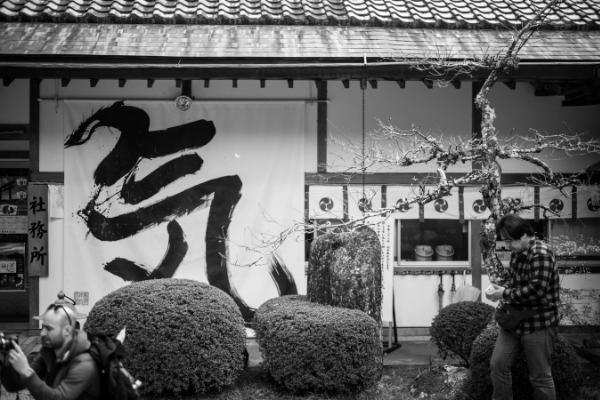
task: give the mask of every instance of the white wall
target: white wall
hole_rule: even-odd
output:
[[[16,79],[8,86],[0,85],[0,124],[29,124],[29,81],[24,79]]]
[[[90,98],[97,99],[125,100],[130,99],[143,99],[156,100],[173,99],[181,94],[181,89],[176,87],[174,80],[156,80],[152,88],[147,88],[147,80],[128,80],[123,88],[118,88],[118,80],[100,80],[95,87],[89,87],[89,80],[72,80],[67,87],[62,87],[59,80],[42,80],[40,91],[40,97],[46,99],[58,99],[55,105],[57,113],[59,105],[58,100],[63,99],[70,101],[83,101]],[[276,100],[280,101],[301,99],[306,100],[317,98],[314,82],[310,81],[295,81],[293,89],[288,87],[287,81],[266,81],[265,88],[260,88],[258,81],[242,80],[238,81],[238,87],[234,88],[231,81],[223,80],[210,81],[209,88],[204,88],[204,81],[194,81],[192,85],[192,96],[198,100],[215,100],[230,101]],[[58,122],[54,124],[41,124],[40,129],[40,172],[64,172],[62,146],[65,136],[71,132],[64,132],[63,126]],[[317,172],[316,151],[316,103],[309,102],[305,119],[305,147],[304,151],[306,172]],[[46,105],[48,107],[52,107],[51,103]]]
[[[435,273],[432,275],[400,275],[394,277],[394,292],[396,319],[396,323],[398,327],[426,327],[430,326],[433,319],[439,311],[439,303],[438,286],[440,282],[439,276]],[[442,298],[442,308],[457,301],[457,293],[451,291],[452,285],[452,277],[444,274],[442,279],[444,292]],[[466,275],[463,283],[463,274],[457,274],[455,278],[455,284],[457,292],[463,287],[465,282],[469,285],[473,282],[470,274]]]
[[[423,132],[437,136],[441,135],[446,138],[462,138],[467,139],[471,137],[471,84],[465,84],[459,89],[435,86],[428,90],[422,82],[406,82],[406,86],[403,90],[395,82],[379,81],[376,90],[369,85],[365,91],[365,134],[367,141],[372,140],[374,131],[379,127],[379,121],[388,123],[400,129],[409,129],[414,126]],[[328,135],[328,150],[327,155],[328,169],[332,171],[343,171],[356,164],[347,153],[348,144],[360,145],[362,140],[362,95],[359,83],[353,80],[347,90],[341,82],[333,81],[328,83],[328,92],[329,102],[327,119]],[[396,172],[435,171],[435,164],[430,164],[425,168],[420,165],[401,168],[397,167],[386,169],[385,172]],[[450,171],[461,171],[470,170],[470,165],[461,165],[454,166]],[[367,172],[375,172],[384,170],[380,168],[372,168]],[[412,144],[412,140],[407,143],[408,147]]]
[[[592,138],[600,139],[600,105],[565,107],[561,105],[564,96],[534,96],[534,87],[528,83],[518,83],[515,90],[509,89],[506,85],[497,84],[491,93],[490,99],[496,110],[497,117],[496,126],[500,137],[512,143],[519,143],[518,139],[511,137],[527,135],[530,129],[534,129],[545,135],[563,133],[576,134],[585,134],[587,138]],[[575,157],[566,156],[562,153],[546,151],[540,156],[557,172],[579,171],[600,160],[600,154]],[[520,161],[504,160],[500,162],[503,172],[521,173],[535,171],[531,164]]]
[[[390,123],[400,129],[410,129],[413,125],[424,132],[448,140],[452,138],[470,139],[471,135],[472,102],[471,97],[472,84],[465,82],[458,91],[452,86],[427,88],[420,82],[408,82],[403,90],[394,82],[379,81],[377,90],[368,85],[365,94],[365,132],[368,142],[378,127],[378,120]],[[600,138],[600,105],[569,107],[562,107],[563,96],[535,97],[533,86],[528,83],[518,83],[514,91],[505,85],[498,83],[491,91],[490,99],[496,111],[496,126],[500,139],[511,144],[519,143],[514,135],[527,135],[531,128],[545,134],[562,133],[578,133],[590,138]],[[350,144],[360,145],[362,140],[362,95],[358,81],[351,81],[350,88],[345,89],[341,82],[329,82],[328,91],[330,101],[328,111],[328,166],[331,171],[344,171],[357,164],[347,153]],[[558,172],[579,171],[600,160],[600,155],[570,157],[560,153],[545,151],[539,156]],[[503,159],[500,163],[504,172],[524,173],[537,171],[530,163]],[[435,164],[431,163],[427,167],[417,166],[387,169],[386,172],[412,172],[435,171]],[[451,171],[458,172],[469,170],[470,165],[456,165]],[[383,169],[372,167],[368,172],[377,172]]]

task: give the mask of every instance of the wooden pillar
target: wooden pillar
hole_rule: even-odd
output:
[[[317,118],[317,173],[327,173],[327,81],[321,80],[317,82],[318,93]]]
[[[30,79],[29,98],[29,160],[30,164],[29,169],[29,179],[31,180],[31,175],[39,173],[39,151],[40,153],[39,140],[40,112],[39,100],[40,94],[40,84],[41,80],[37,78]],[[38,321],[31,318],[39,313],[39,277],[32,277],[27,275],[27,286],[29,309],[29,318],[28,325],[30,329],[35,329],[39,327]]]
[[[470,220],[471,238],[471,264],[472,282],[472,286],[482,289],[482,261],[480,245],[481,235],[481,228],[482,220]]]

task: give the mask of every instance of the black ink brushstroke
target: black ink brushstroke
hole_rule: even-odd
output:
[[[212,201],[208,217],[205,237],[206,249],[206,253],[207,277],[208,283],[222,290],[230,295],[238,306],[245,321],[250,322],[253,318],[256,310],[248,305],[241,297],[238,293],[236,289],[231,283],[230,273],[227,262],[228,258],[228,247],[227,242],[229,226],[231,222],[233,212],[241,196],[241,180],[239,180],[239,186],[224,186],[214,191],[214,197]]]
[[[141,180],[136,182],[136,169],[126,177],[121,190],[121,196],[126,203],[131,204],[136,204],[151,197],[157,193],[164,187],[183,176],[197,172],[201,167],[204,161],[195,153],[184,155],[169,161],[159,167]]]
[[[149,275],[147,269],[141,265],[127,259],[118,257],[105,264],[104,269],[108,272],[121,278],[125,281],[140,281],[147,280]]]
[[[119,215],[114,217],[107,217],[94,208],[94,201],[90,202],[86,208],[79,212],[86,221],[91,234],[98,239],[104,241],[114,241],[124,239],[152,226],[166,221],[174,217],[182,216],[202,207],[207,207],[210,199],[210,195],[214,193],[214,198],[220,197],[217,193],[237,193],[238,199],[242,184],[240,179],[236,174],[213,179],[199,184],[180,193],[174,195],[159,202],[126,214]],[[219,218],[228,217],[228,215],[217,211],[220,205],[213,202],[209,212],[209,223],[217,223],[220,227]],[[229,225],[229,219],[225,222]]]
[[[278,255],[274,253],[271,259],[271,262],[269,270],[271,277],[277,288],[278,293],[280,296],[287,295],[294,295],[298,293],[294,278],[283,261]]]
[[[167,249],[163,258],[159,265],[149,273],[147,268],[134,262],[124,258],[116,258],[107,263],[104,267],[105,270],[121,278],[126,281],[139,281],[151,279],[170,278],[174,275],[177,269],[187,252],[188,246],[180,225],[175,221],[170,221],[167,226],[167,231],[169,235],[169,239]]]
[[[120,193],[122,199],[130,204],[136,204],[155,195],[165,186],[182,176],[198,171],[202,165],[202,159],[198,156],[182,156],[163,165],[140,181],[135,181],[136,166],[143,158],[150,159],[204,146],[217,134],[212,121],[200,120],[162,130],[149,132],[150,118],[146,112],[136,107],[126,106],[121,100],[108,107],[102,108],[81,123],[66,140],[65,147],[81,145],[88,141],[97,128],[104,126],[115,128],[121,132],[114,148],[99,164],[94,173],[94,182],[98,189],[115,184],[121,178],[126,177]],[[237,174],[214,179],[197,185],[171,197],[133,212],[108,218],[96,210],[96,201],[100,191],[98,190],[86,207],[78,213],[86,220],[90,232],[101,241],[114,241],[128,237],[150,227],[210,205],[205,237],[207,276],[210,284],[223,290],[232,297],[240,309],[245,320],[250,323],[255,312],[240,296],[232,285],[227,260],[228,248],[227,244],[228,230],[234,210],[241,196],[242,183]],[[106,264],[106,270],[126,280],[143,280],[164,277],[172,277],[187,252],[188,247],[179,224],[171,220],[167,227],[169,234],[169,246],[161,264],[150,273],[144,267],[123,258],[117,258]],[[295,282],[284,263],[275,257],[270,268],[270,273],[280,295],[297,293]]]
[[[97,128],[104,126],[115,128],[121,132],[116,145],[97,167],[94,173],[94,181],[96,185],[111,186],[133,169],[140,158],[153,158],[175,153],[179,151],[199,148],[210,142],[216,133],[215,127],[212,121],[199,120],[161,130],[149,132],[150,118],[144,110],[131,106],[126,106],[123,102],[119,101],[110,106],[99,110],[80,124],[68,138],[65,142],[65,148],[86,143]],[[88,136],[84,136],[87,132]]]
[[[174,219],[167,224],[167,231],[169,235],[168,245],[164,256],[161,262],[150,274],[150,279],[172,278],[181,262],[187,253],[189,247],[187,241],[186,243],[184,233],[180,225]]]

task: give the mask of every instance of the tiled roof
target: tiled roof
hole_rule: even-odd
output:
[[[174,57],[183,61],[192,58],[207,60],[225,58],[249,58],[270,60],[292,59],[316,61],[326,59],[361,59],[365,55],[372,61],[378,61],[444,56],[460,60],[495,54],[505,48],[512,35],[512,31],[411,28],[399,29],[384,27],[282,25],[191,25],[56,23],[10,23],[0,23],[0,53],[6,58],[19,55],[36,56],[78,56],[103,57],[111,56],[154,57]],[[545,30],[537,33],[518,54],[522,61],[583,61],[600,62],[600,31]]]
[[[11,21],[91,22],[120,23],[249,24],[370,25],[377,26],[455,28],[489,28],[503,26],[517,26],[528,20],[539,9],[544,6],[547,0],[0,0],[0,20]],[[600,29],[600,0],[564,0],[547,21],[553,27],[573,29]]]

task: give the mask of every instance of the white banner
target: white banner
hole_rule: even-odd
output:
[[[477,187],[465,187],[463,195],[464,203],[464,215],[465,219],[471,219],[475,220],[486,219],[490,216],[490,210],[487,208],[483,199],[483,196]]]
[[[317,185],[309,187],[309,218],[314,219],[344,219],[343,189],[341,186],[320,186]]]
[[[425,204],[424,207],[424,218],[431,219],[454,219],[458,220],[460,218],[459,211],[459,192],[457,187],[453,187],[450,192],[450,195],[440,198]],[[432,191],[437,188],[433,186],[429,186],[425,188],[428,191]]]
[[[89,292],[90,307],[104,295],[129,281],[165,277],[186,278],[208,282],[232,295],[247,320],[262,302],[278,295],[296,292],[305,293],[304,258],[304,239],[302,235],[288,236],[276,250],[276,258],[267,255],[279,234],[294,223],[304,219],[304,126],[306,107],[304,103],[193,103],[188,111],[179,111],[172,102],[154,102],[128,101],[124,103],[80,102],[62,103],[56,112],[54,102],[42,107],[42,125],[45,118],[62,120],[66,137],[65,160],[65,292]]]
[[[387,207],[399,207],[399,211],[395,214],[395,218],[400,219],[419,219],[419,207],[418,203],[405,204],[406,202],[415,198],[418,194],[418,187],[414,186],[388,186],[386,194],[387,196]]]
[[[534,213],[535,196],[534,192],[534,188],[530,186],[504,186],[502,189],[502,198],[504,199],[511,198],[523,207],[529,207],[531,208],[524,209],[517,213],[519,216],[525,219],[533,219],[535,214]]]
[[[600,185],[592,185],[590,186],[581,186],[577,188],[577,218],[587,218],[600,217]]]
[[[381,186],[365,186],[363,189],[363,185],[348,185],[348,215],[349,219],[360,219],[368,215],[370,211],[379,210],[381,209]]]
[[[544,215],[544,209],[540,209],[540,215],[542,218],[545,214],[549,218],[571,218],[572,214],[572,205],[571,188],[567,188],[566,190],[569,196],[565,196],[560,190],[549,187],[540,187],[540,204],[553,212],[546,211]]]

